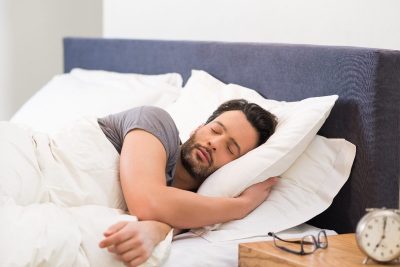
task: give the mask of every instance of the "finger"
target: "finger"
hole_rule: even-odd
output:
[[[131,237],[130,236],[123,233],[123,231],[120,231],[116,233],[111,235],[104,239],[99,243],[100,248],[103,248],[115,245],[117,245],[122,242],[123,242]]]
[[[133,267],[139,266],[139,265],[143,263],[147,260],[149,256],[142,256],[138,257],[131,261],[128,266]]]
[[[120,257],[122,261],[130,266],[136,266],[140,264],[134,265],[132,265],[132,262],[136,260],[137,258],[142,257],[146,255],[144,249],[136,249],[134,250],[130,250],[120,255]]]
[[[115,254],[116,252],[115,246],[114,245],[112,246],[107,247],[108,252],[113,253]]]
[[[113,257],[115,259],[118,261],[123,262],[123,261],[120,255],[116,254],[114,254]]]
[[[135,238],[131,238],[113,247],[116,254],[122,255],[130,250],[132,250],[140,248],[143,244],[140,240]]]
[[[107,237],[123,228],[128,222],[126,221],[123,221],[119,222],[109,227],[103,234]]]
[[[269,178],[263,182],[265,187],[269,188],[273,186],[278,183],[279,179],[278,177],[272,177],[270,178]]]
[[[99,243],[99,247],[102,248],[107,248],[114,245],[114,241],[115,243],[114,238],[113,240],[111,235],[110,237],[108,237],[104,239]]]
[[[112,234],[114,234],[110,231],[106,230],[103,234],[106,238],[107,237],[111,235]]]

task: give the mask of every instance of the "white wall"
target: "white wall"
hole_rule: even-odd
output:
[[[103,33],[105,37],[173,39],[239,41],[302,43],[334,45],[344,45],[400,49],[400,0],[394,0],[278,0],[171,0],[167,1],[153,0],[103,0]]]
[[[9,118],[25,100],[32,95],[55,74],[62,72],[62,36],[96,36],[151,39],[206,40],[297,43],[361,46],[400,49],[400,20],[399,16],[400,0],[256,0],[69,0],[0,0],[0,120]]]
[[[0,120],[7,120],[18,108],[24,102],[47,82],[54,75],[63,72],[62,36],[102,36],[102,1],[98,0],[0,0],[0,109]]]
[[[8,15],[9,15],[6,11],[6,4],[4,1],[0,1],[0,61],[0,120],[5,118],[4,114],[7,114],[10,108],[10,101],[9,103],[10,96],[10,92],[5,89],[10,87],[10,79],[7,74],[8,63],[12,61],[9,58],[9,42],[7,41],[10,37],[9,36],[9,31],[7,30],[9,27],[9,20]]]

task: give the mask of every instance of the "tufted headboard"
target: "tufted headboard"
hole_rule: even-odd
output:
[[[357,223],[367,207],[399,208],[400,148],[400,51],[349,47],[255,43],[244,43],[146,40],[79,38],[64,38],[64,71],[68,72],[75,67],[147,74],[159,74],[169,72],[180,72],[186,81],[192,69],[205,70],[217,78],[225,82],[236,83],[256,90],[265,97],[277,100],[294,101],[310,97],[336,94],[340,97],[319,133],[324,136],[334,138],[344,138],[356,145],[357,153],[350,178],[335,198],[330,208],[309,222],[318,227],[336,230],[338,233],[354,232]]]

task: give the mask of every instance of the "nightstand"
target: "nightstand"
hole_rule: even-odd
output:
[[[239,244],[239,267],[286,266],[303,266],[322,266],[343,267],[362,266],[367,267],[374,266],[400,266],[399,263],[386,264],[384,265],[370,261],[365,265],[361,263],[365,257],[357,246],[354,234],[344,234],[340,235],[328,236],[328,249],[317,249],[313,254],[302,256],[289,253],[275,247],[273,241],[246,243]]]

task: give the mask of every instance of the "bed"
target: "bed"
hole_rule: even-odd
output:
[[[344,138],[357,146],[357,154],[350,178],[338,195],[329,209],[314,219],[310,223],[321,228],[333,229],[339,233],[354,232],[357,222],[368,207],[380,207],[395,208],[399,207],[400,140],[400,58],[400,52],[379,49],[301,45],[209,42],[101,39],[68,38],[64,39],[64,71],[69,72],[72,68],[99,69],[112,71],[151,74],[174,72],[181,73],[186,81],[192,69],[205,70],[222,80],[232,82],[257,89],[260,94],[266,97],[278,100],[293,101],[313,96],[338,94],[339,98],[326,122],[319,133],[324,136],[332,138]]]
[[[64,67],[65,73],[76,67],[91,69],[101,69],[122,72],[155,73],[178,72],[187,80],[192,69],[205,70],[221,80],[254,88],[263,96],[277,100],[294,101],[309,97],[336,94],[340,96],[329,117],[319,132],[323,136],[331,138],[344,138],[357,146],[357,153],[350,177],[329,208],[307,223],[320,228],[331,229],[339,233],[354,232],[358,221],[365,213],[366,208],[374,207],[399,208],[400,137],[400,52],[381,49],[304,45],[179,41],[65,38],[64,43]]]
[[[329,234],[354,232],[358,221],[365,213],[366,208],[375,207],[398,208],[399,206],[400,111],[400,51],[364,48],[256,43],[244,43],[111,39],[95,38],[64,38],[64,72],[68,73],[77,68],[91,70],[103,70],[112,72],[150,74],[179,73],[185,82],[190,78],[193,69],[205,71],[223,82],[237,84],[254,89],[265,98],[280,101],[299,101],[307,98],[334,95],[339,96],[328,117],[318,134],[328,138],[343,138],[357,146],[357,153],[348,180],[340,190],[327,210],[307,222],[282,232],[283,237],[299,237],[307,233],[316,233],[321,229],[328,229]],[[222,266],[237,266],[238,243],[259,240],[266,240],[267,236],[254,236],[249,238],[220,242],[212,242],[192,232],[178,236],[172,243],[171,253],[165,266]]]

